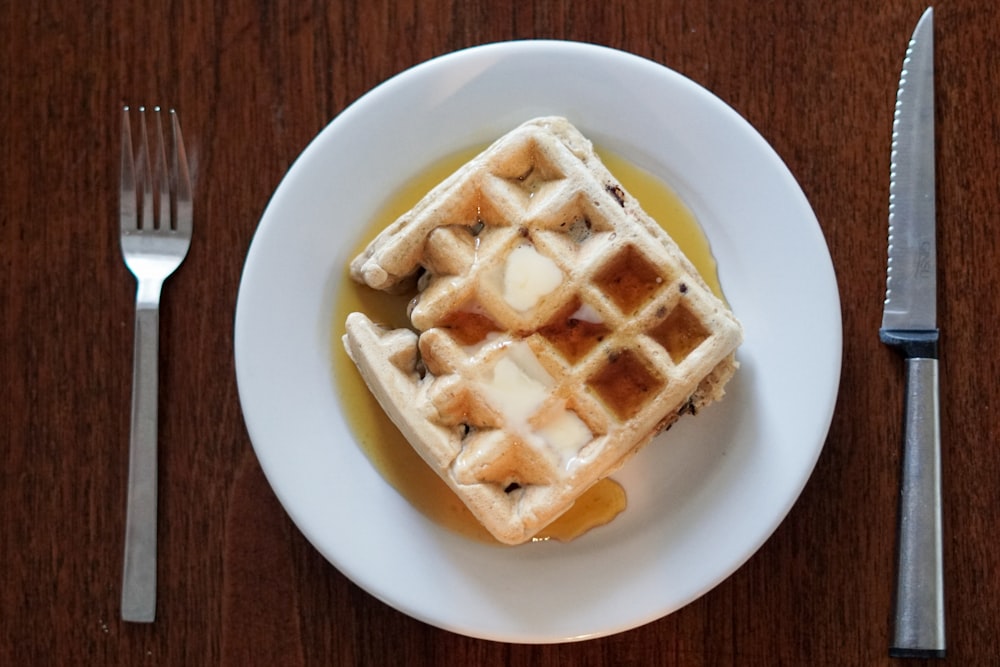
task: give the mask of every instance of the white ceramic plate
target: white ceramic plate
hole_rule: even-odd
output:
[[[481,46],[432,60],[390,79],[355,102],[325,128],[295,162],[268,205],[248,253],[235,313],[235,358],[240,397],[251,440],[269,482],[296,525],[333,565],[375,597],[427,623],[471,636],[522,643],[569,641],[620,632],[669,614],[713,588],[749,558],[784,519],[812,471],[827,434],[838,387],[841,357],[840,303],[831,261],[815,215],[790,172],[761,136],[732,109],[692,81],[660,65],[626,53],[581,43],[530,41]],[[440,157],[493,140],[531,116],[564,114],[598,145],[622,155],[669,182],[699,218],[718,261],[723,288],[747,335],[738,355],[742,365],[725,400],[696,418],[683,419],[666,436],[670,442],[648,446],[615,477],[627,490],[630,506],[616,521],[569,544],[546,542],[511,548],[495,547],[459,537],[427,520],[382,479],[353,440],[338,403],[331,370],[333,297],[360,231],[391,193]]]

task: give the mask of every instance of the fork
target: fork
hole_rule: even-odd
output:
[[[129,107],[123,108],[120,198],[120,243],[125,264],[137,280],[135,315],[132,403],[129,451],[129,465],[121,614],[124,621],[153,622],[156,608],[156,568],[158,352],[159,302],[163,282],[176,270],[187,254],[192,234],[192,191],[186,156],[176,111],[169,110],[171,133],[171,163],[168,168],[160,108],[152,108],[153,151],[151,155],[145,107],[138,108],[139,128],[138,153],[133,152]]]

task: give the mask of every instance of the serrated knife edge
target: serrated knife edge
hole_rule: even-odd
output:
[[[929,8],[921,18],[908,44],[899,83],[894,111],[890,168],[890,187],[886,287],[882,328],[891,331],[928,331],[936,328],[936,286],[934,96],[933,35],[933,11]]]

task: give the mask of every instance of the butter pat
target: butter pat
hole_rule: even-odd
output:
[[[565,410],[537,431],[538,435],[554,450],[558,453],[564,464],[577,454],[593,437],[592,432],[576,413],[570,410]]]
[[[526,244],[516,247],[507,257],[504,269],[503,288],[503,296],[507,303],[516,310],[523,312],[531,309],[545,296],[558,287],[562,282],[564,277],[562,272],[552,260],[538,252],[533,245]]]
[[[556,407],[554,416],[547,416],[544,424],[537,428],[532,428],[532,423],[536,423],[543,405],[549,397],[554,381],[542,366],[528,345],[524,341],[507,344],[489,373],[485,374],[481,382],[482,393],[503,418],[509,431],[518,434],[524,442],[539,450],[547,450],[565,465],[593,438],[592,432],[579,416],[560,401],[561,407]]]
[[[523,360],[516,360],[514,354],[508,353],[499,359],[493,369],[492,375],[484,384],[484,392],[491,404],[515,426],[523,432],[531,415],[537,411],[547,397],[551,381],[545,383],[530,375],[523,366]],[[528,350],[531,360],[537,364],[533,354]]]

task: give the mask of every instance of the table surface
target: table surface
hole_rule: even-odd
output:
[[[913,0],[809,3],[586,0],[518,3],[381,0],[300,3],[276,2],[69,3],[5,2],[0,23],[0,528],[0,664],[196,664],[755,665],[889,664],[903,385],[902,362],[877,337],[883,292],[891,122],[902,51],[924,5]],[[261,213],[292,161],[323,126],[369,89],[418,62],[468,46],[520,38],[572,39],[611,46],[666,64],[714,92],[754,125],[787,163],[814,208],[832,255],[842,297],[844,352],[840,394],[824,451],[801,497],[777,531],[745,565],[703,597],[667,617],[615,636],[562,645],[511,645],[468,638],[423,624],[374,599],[331,566],[294,527],[264,478],[242,421],[233,366],[233,315],[243,261]],[[935,9],[944,523],[948,663],[1000,665],[1000,483],[996,409],[1000,400],[996,355],[1000,253],[994,231],[1000,168],[1000,117],[997,113],[1000,5],[982,0],[943,0]],[[120,106],[166,100],[180,110],[195,177],[196,237],[187,260],[167,284],[160,325],[159,615],[153,624],[123,624],[119,615],[131,381],[134,282],[122,264],[116,230]]]

